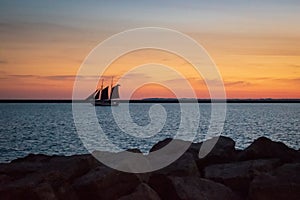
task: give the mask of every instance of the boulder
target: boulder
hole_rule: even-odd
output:
[[[139,199],[148,200],[159,200],[161,199],[155,191],[148,185],[144,183],[141,183],[135,190],[134,192],[128,195],[124,196],[118,199],[121,200],[141,200]]]
[[[46,196],[43,192],[39,193],[36,192],[36,190],[40,189],[40,183],[43,182],[43,176],[40,174],[31,174],[33,175],[28,175],[23,178],[13,181],[7,182],[3,184],[0,185],[0,195],[1,199],[24,199],[28,198],[33,199],[41,199],[40,196]],[[50,195],[55,196],[53,193]]]
[[[250,184],[249,197],[250,200],[259,200],[270,199],[277,200],[285,199],[294,200],[298,200],[300,196],[300,163],[290,163],[282,166],[276,169],[273,173],[267,174],[263,174],[255,178]]]
[[[197,177],[169,177],[171,181],[171,182],[175,189],[180,200],[181,199],[195,200],[204,199],[215,200],[219,199],[226,200],[230,200],[239,199],[237,195],[233,193],[233,191],[225,186],[219,183]]]
[[[42,183],[38,185],[37,185],[34,190],[34,191],[40,200],[41,199],[50,200],[55,200],[59,198],[57,197],[53,188],[49,183]]]
[[[7,199],[62,199],[65,197],[76,199],[74,193],[69,185],[64,178],[63,174],[57,171],[51,171],[49,172],[25,174],[23,178],[16,179],[18,180],[9,181],[3,184],[0,184],[0,198]]]
[[[185,152],[181,157],[174,162],[172,163],[168,166],[162,169],[155,172],[157,174],[161,174],[175,176],[200,176],[200,173],[198,169],[197,165],[192,154],[188,152]]]
[[[100,166],[91,170],[91,171],[75,180],[72,186],[76,192],[77,196],[81,199],[85,199],[87,196],[91,199],[117,199],[125,195],[131,194],[140,183],[139,178],[134,174],[121,172],[104,166]]]
[[[249,185],[253,178],[263,173],[267,173],[275,169],[281,162],[277,159],[271,159],[269,160],[255,160],[238,162],[223,164],[219,164],[207,166],[204,170],[204,177],[221,183],[229,187],[233,190],[238,192],[242,196],[247,196]]]
[[[297,151],[286,146],[284,143],[280,142],[275,142],[265,137],[261,137],[257,139],[251,144],[251,145],[241,152],[239,153],[238,160],[250,160],[268,158],[278,158],[283,162],[298,162],[300,161],[299,157],[300,155]]]
[[[56,172],[60,172],[65,179],[72,179],[86,173],[92,168],[100,164],[99,162],[90,155],[61,156],[53,156],[39,155],[41,154],[36,155],[30,154],[29,156],[22,158],[16,160],[10,163],[2,164],[0,166],[0,173],[6,175],[10,177],[14,180],[18,180],[20,178],[24,178],[24,174],[26,175],[32,173],[43,173]]]
[[[172,181],[166,175],[160,174],[152,173],[148,181],[148,185],[155,190],[161,199],[167,199],[178,200],[180,199],[174,186],[172,183]]]
[[[171,138],[167,138],[165,139],[161,141],[160,141],[154,145],[153,146],[150,150],[150,152],[156,151],[162,148],[168,144],[174,139]]]
[[[91,155],[69,156],[57,156],[35,155],[32,154],[26,157],[18,159],[10,163],[0,165],[0,172],[1,174],[0,179],[0,198],[5,197],[4,199],[45,199],[62,198],[60,199],[69,198],[76,199],[71,185],[74,179],[81,176],[89,171],[90,169],[99,164]]]
[[[134,153],[138,153],[142,154],[142,153],[139,149],[135,148],[136,149],[130,149],[126,150],[126,151]]]
[[[191,144],[185,153],[176,161],[163,169],[149,173],[141,174],[126,173],[115,170],[99,163],[92,155],[63,156],[29,155],[6,164],[0,164],[0,199],[87,199],[143,199],[235,199],[239,198],[262,199],[299,199],[300,183],[299,173],[300,169],[299,156],[300,152],[289,148],[282,143],[274,142],[266,138],[260,138],[242,152],[235,150],[235,142],[226,136],[209,140],[204,143]],[[135,168],[136,163],[122,156],[129,153],[124,151],[119,153],[97,152],[93,155],[102,155],[119,165],[131,169]],[[175,148],[170,150],[159,159],[162,161],[176,155],[178,149],[186,147],[188,142],[175,139]],[[153,146],[152,152],[162,148],[172,140],[166,139]],[[144,158],[146,163],[149,155],[142,155],[138,149],[131,149],[130,152],[135,152],[137,156]],[[199,154],[200,147],[207,151],[208,155],[200,159]],[[211,152],[207,147],[216,143]]]
[[[235,142],[230,138],[222,136],[218,137],[220,138],[215,138],[208,140],[204,143],[202,143],[200,148],[197,153],[198,160],[196,161],[199,169],[203,169],[206,166],[211,164],[224,163],[235,161],[237,152],[235,149]],[[205,157],[201,158],[199,158],[199,150],[203,151],[206,155],[205,151],[209,149],[205,148],[211,146],[214,144],[215,142],[215,144],[211,150]],[[195,149],[195,147],[199,147],[199,145],[192,145],[190,149]]]

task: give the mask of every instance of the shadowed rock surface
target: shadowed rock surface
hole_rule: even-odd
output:
[[[221,136],[217,143],[207,156],[201,159],[198,157],[200,148],[205,144],[201,143],[193,143],[185,153],[177,160],[165,168],[149,173],[137,174],[121,172],[110,168],[100,163],[92,155],[58,156],[35,155],[31,154],[24,158],[16,159],[10,163],[0,164],[0,199],[103,199],[147,199],[151,200],[162,199],[287,199],[300,199],[300,163],[299,158],[300,152],[288,147],[284,143],[274,142],[264,137],[256,139],[246,150],[236,150],[234,140]],[[153,146],[151,152],[157,151],[169,143],[172,139],[166,139]],[[128,152],[140,153],[139,149],[133,149]],[[176,144],[186,144],[186,142],[178,140]],[[213,143],[214,139],[207,141]],[[147,154],[144,159],[147,160]]]
[[[279,158],[281,161],[286,162],[298,162],[300,161],[299,152],[286,146],[284,143],[280,142],[275,142],[265,137],[260,137],[252,143],[252,144],[239,154],[238,159],[241,160],[249,160],[267,158]]]
[[[249,185],[253,178],[261,174],[267,173],[273,170],[280,165],[279,159],[271,159],[267,160],[253,160],[238,162],[222,164],[211,165],[206,167],[204,171],[204,177],[221,183],[229,187],[240,195],[245,196],[248,194]]]
[[[249,199],[255,199],[259,200],[268,199],[299,199],[300,195],[300,163],[288,163],[281,166],[272,172],[268,174],[262,174],[254,179],[251,184],[249,194]]]

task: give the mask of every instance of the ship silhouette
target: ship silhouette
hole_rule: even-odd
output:
[[[118,106],[120,101],[116,100],[120,98],[119,93],[119,89],[120,85],[118,84],[114,86],[113,85],[113,79],[112,77],[111,87],[107,86],[104,89],[103,86],[103,78],[102,81],[101,88],[96,89],[91,95],[86,98],[86,101],[88,101],[95,106]],[[109,94],[109,90],[110,88],[110,92]]]

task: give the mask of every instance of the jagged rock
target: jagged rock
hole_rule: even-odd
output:
[[[86,173],[93,167],[101,164],[90,155],[61,156],[57,156],[35,155],[32,154],[26,157],[18,159],[9,164],[4,164],[0,165],[0,173],[5,174],[9,176],[13,179],[16,180],[20,178],[24,177],[24,174],[37,173],[46,173],[56,171],[61,172],[61,173],[65,179],[71,179]]]
[[[230,138],[222,136],[218,137],[220,138],[215,138],[205,141],[206,145],[214,143],[216,140],[216,143],[212,149],[204,158],[200,159],[199,158],[199,152],[201,148],[203,145],[203,143],[192,143],[188,149],[187,148],[187,152],[191,153],[196,161],[199,168],[200,169],[204,168],[206,165],[218,163],[223,163],[230,162],[236,159],[236,156],[237,152],[235,149],[235,142]],[[156,144],[151,148],[150,152],[156,151],[162,148],[171,142],[173,140],[170,138],[168,138],[162,141],[161,141]],[[181,143],[185,143],[185,141],[175,140],[175,142]],[[203,152],[207,149],[202,149]]]
[[[174,162],[172,163],[168,166],[162,169],[155,172],[156,174],[160,174],[176,176],[200,176],[200,172],[199,171],[196,163],[192,154],[188,152],[185,152],[181,157]]]
[[[27,174],[22,178],[12,181],[0,185],[0,197],[6,197],[3,199],[51,199],[69,197],[75,197],[72,199],[76,199],[72,190],[66,182],[62,173],[58,171],[54,172],[53,170],[49,172],[37,173],[33,173]]]
[[[300,190],[299,183],[299,151],[291,149],[283,144],[263,138],[257,140],[245,150],[240,152],[234,149],[235,142],[229,138],[220,137],[213,149],[207,156],[201,159],[198,158],[199,150],[205,143],[192,144],[184,154],[176,161],[164,169],[149,173],[141,174],[124,173],[110,168],[100,163],[92,155],[62,156],[30,155],[6,164],[0,164],[0,199],[79,199],[140,199],[144,198],[157,199],[235,199],[237,194],[246,199],[250,184],[249,199],[266,199],[273,198],[298,199]],[[136,167],[134,162],[129,159],[123,157],[125,152],[116,153],[102,152],[97,152],[93,155],[105,155],[117,164],[126,167]],[[155,151],[163,147],[172,140],[167,139],[153,146],[151,152]],[[175,155],[178,149],[170,149],[167,154],[162,156],[162,160]],[[186,141],[175,140],[176,147],[181,149],[187,145]],[[137,153],[147,161],[147,155],[142,155],[138,149],[128,150]],[[217,140],[212,139],[205,144],[212,144]],[[206,179],[200,178],[203,173]],[[264,160],[255,158],[269,158]],[[286,162],[290,163],[279,167]],[[242,161],[248,159],[256,160]]]
[[[138,149],[129,149],[126,151],[134,153],[141,153],[142,155],[142,152]]]
[[[3,184],[0,185],[0,195],[1,199],[28,199],[26,198],[35,199],[42,199],[38,196],[44,194],[42,193],[38,193],[34,190],[39,189],[40,184],[43,180],[42,175],[40,174],[35,174],[27,176],[16,181],[14,181]]]
[[[4,174],[0,174],[0,185],[3,184],[7,183],[12,181],[12,178],[9,176]]]
[[[241,152],[239,154],[238,159],[241,160],[250,160],[266,158],[279,158],[281,161],[286,162],[300,161],[299,157],[299,153],[295,150],[288,147],[283,143],[281,142],[275,142],[265,137],[261,137],[257,139],[251,144],[251,145]]]
[[[197,177],[169,177],[180,199],[187,199],[192,200],[207,199],[212,200],[216,199],[229,200],[239,199],[238,196],[233,193],[232,190],[221,184],[205,179],[204,179]]]
[[[206,166],[212,164],[222,163],[226,163],[234,161],[236,158],[237,151],[235,149],[235,142],[230,138],[222,136],[220,136],[217,140],[216,144],[215,145],[209,153],[203,158],[197,160],[197,164],[199,169],[203,169]],[[206,145],[209,144],[214,143],[215,138],[207,141],[206,140]],[[198,150],[197,155],[198,156],[200,148],[203,146],[203,142]],[[195,150],[195,145],[191,147]],[[199,146],[198,144],[197,147]]]
[[[268,199],[277,200],[285,199],[294,200],[298,200],[300,196],[300,163],[296,163],[294,164],[286,164],[276,169],[273,173],[269,174],[263,174],[255,178],[252,182],[250,186],[249,195],[249,200],[261,200]]]
[[[121,197],[119,200],[138,200],[142,199],[145,200],[160,200],[161,198],[159,196],[151,187],[144,183],[141,183],[136,189],[134,192],[126,196]]]
[[[79,178],[74,181],[73,187],[77,194],[80,199],[83,199],[87,197],[91,199],[117,199],[125,195],[132,193],[140,182],[139,178],[134,174],[129,173],[125,173],[109,168],[105,166],[101,166],[91,170],[91,171]]]
[[[161,174],[157,174],[153,173],[150,177],[148,181],[148,185],[155,190],[161,199],[167,199],[178,200],[180,199],[174,186],[173,185],[171,180],[165,175]]]
[[[42,183],[38,185],[34,190],[37,195],[39,199],[51,200],[55,200],[58,199],[58,198],[55,193],[53,188],[52,187],[49,183]]]
[[[24,158],[18,159],[8,164],[2,164],[0,168],[0,173],[5,175],[7,181],[0,181],[0,197],[4,196],[7,199],[45,199],[54,197],[59,198],[67,197],[71,197],[74,193],[69,185],[75,178],[81,176],[90,170],[96,163],[95,159],[91,155],[69,156],[56,156],[34,155],[30,155]]]
[[[156,151],[162,148],[168,144],[174,139],[171,138],[167,138],[163,140],[158,142],[158,143],[153,146],[150,150],[150,152]]]
[[[266,173],[271,171],[277,167],[280,163],[278,159],[271,159],[269,160],[255,160],[238,162],[223,164],[210,165],[204,169],[204,177],[221,183],[225,185],[238,192],[240,195],[245,196],[247,195],[250,182],[251,182],[254,177],[259,175],[262,173]]]
[[[9,176],[14,180],[20,177],[20,178],[24,177],[25,174],[33,173],[43,169],[45,169],[45,162],[49,162],[47,161],[51,158],[50,156],[42,155],[35,155],[31,154],[27,156],[26,157],[17,159],[8,164],[7,163],[3,164],[0,164],[0,174],[4,174]]]

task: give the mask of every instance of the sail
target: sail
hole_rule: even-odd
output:
[[[119,98],[119,88],[118,90],[119,85],[115,85],[117,86],[112,87],[111,94],[111,99],[115,99]]]
[[[95,94],[98,92],[100,92],[98,89],[97,90],[87,97],[86,100],[90,100],[94,99]]]
[[[101,93],[101,100],[109,99],[108,94],[108,89],[110,88],[107,87],[103,89]]]
[[[95,96],[95,99],[99,99],[100,94],[100,90],[99,89]]]

